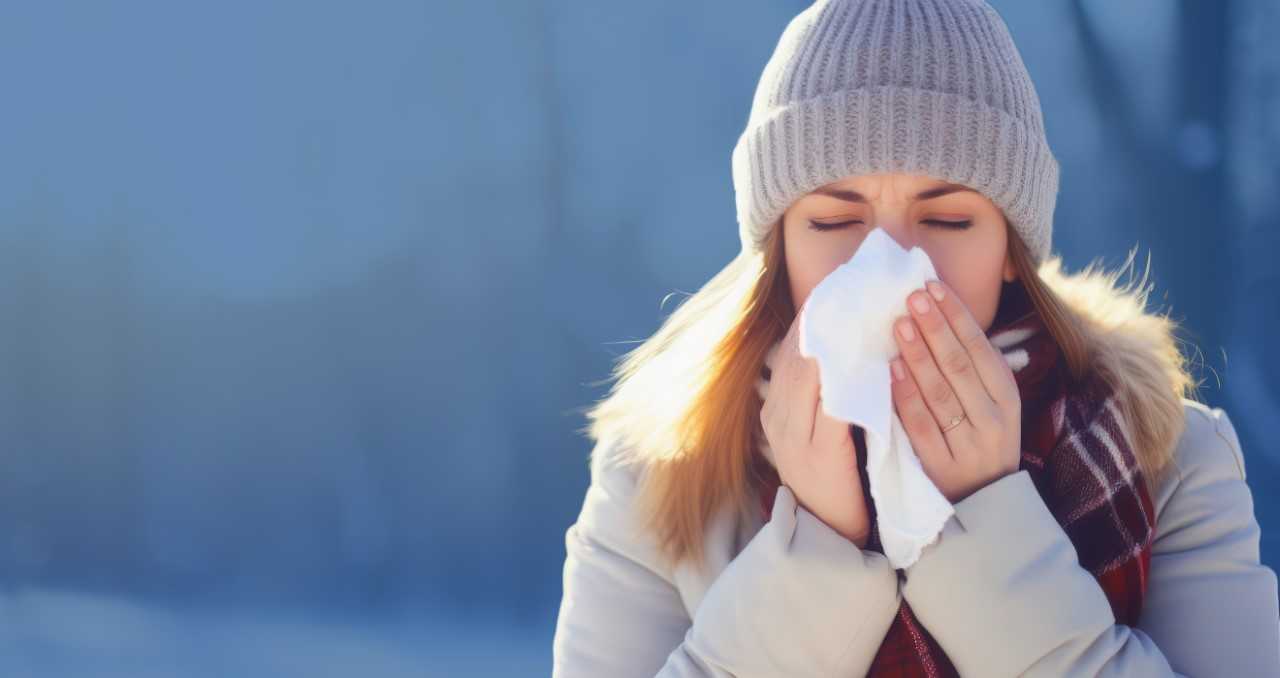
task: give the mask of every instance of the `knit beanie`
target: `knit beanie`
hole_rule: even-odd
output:
[[[922,174],[975,189],[999,207],[1038,263],[1049,254],[1060,168],[1046,141],[1039,99],[1002,17],[983,0],[818,0],[789,21],[758,82],[747,125],[732,151],[732,171],[739,233],[744,250],[759,251],[771,228],[793,201],[817,188],[850,175],[889,173]]]

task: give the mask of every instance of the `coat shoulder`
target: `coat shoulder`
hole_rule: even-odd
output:
[[[1185,421],[1185,427],[1177,442],[1173,456],[1173,462],[1176,472],[1172,475],[1185,477],[1188,472],[1211,468],[1218,473],[1235,474],[1242,480],[1246,478],[1245,462],[1239,439],[1229,415],[1222,408],[1214,407],[1183,397],[1182,402]]]
[[[1251,516],[1253,510],[1251,498],[1244,483],[1247,476],[1244,456],[1236,431],[1228,414],[1222,409],[1184,398],[1182,402],[1185,419],[1185,427],[1177,442],[1168,468],[1160,477],[1152,497],[1156,512],[1158,530],[1162,532],[1178,527],[1178,521],[1162,520],[1168,514],[1184,515],[1183,508],[1196,508],[1189,505],[1211,496],[1230,498],[1248,497],[1250,501],[1248,507],[1235,507],[1247,510]],[[1217,516],[1206,514],[1203,519],[1212,519]]]
[[[602,548],[628,559],[669,580],[672,576],[671,567],[662,555],[656,540],[642,520],[638,504],[639,484],[643,477],[644,463],[635,459],[625,444],[616,439],[602,439],[597,441],[590,454],[590,482],[577,520],[569,529],[569,536],[589,543],[595,548]]]

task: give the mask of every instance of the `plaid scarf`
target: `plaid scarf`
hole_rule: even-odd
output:
[[[1026,469],[1042,499],[1075,546],[1081,566],[1094,575],[1110,603],[1118,624],[1136,625],[1146,586],[1154,527],[1154,509],[1143,475],[1123,429],[1112,391],[1097,375],[1072,385],[1059,349],[1020,283],[1005,284],[996,319],[986,334],[1013,369],[1022,402],[1022,450],[1020,469]],[[956,669],[904,600],[871,665],[869,676],[958,676]],[[865,549],[883,554],[866,467],[866,451],[862,428],[851,426],[872,527]],[[754,468],[765,518],[769,518],[779,481],[775,468],[758,453]],[[767,381],[770,373],[766,366],[761,378]]]

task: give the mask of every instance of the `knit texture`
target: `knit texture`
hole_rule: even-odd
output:
[[[746,127],[732,151],[732,171],[739,233],[743,250],[759,251],[768,233],[792,202],[812,190],[850,175],[890,173],[920,174],[974,188],[1000,207],[1037,262],[1049,255],[1059,175],[1059,166],[1047,143],[1038,96],[1003,19],[982,0],[818,0],[789,21],[759,80]]]

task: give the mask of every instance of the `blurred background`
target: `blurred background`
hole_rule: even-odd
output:
[[[365,2],[45,2],[0,6],[0,663],[6,676],[531,676],[548,674],[567,530],[587,489],[589,440],[575,433],[613,363],[738,252],[729,159],[761,71],[787,21],[809,3],[783,0]],[[996,0],[1040,92],[1050,143],[1062,166],[1054,244],[1072,271],[1096,259],[1113,268],[1136,246],[1140,268],[1149,254],[1157,304],[1184,322],[1209,404],[1226,408],[1241,436],[1268,565],[1280,566],[1280,445],[1274,440],[1280,365],[1270,350],[1280,323],[1275,256],[1280,234],[1280,5],[1274,0]]]

